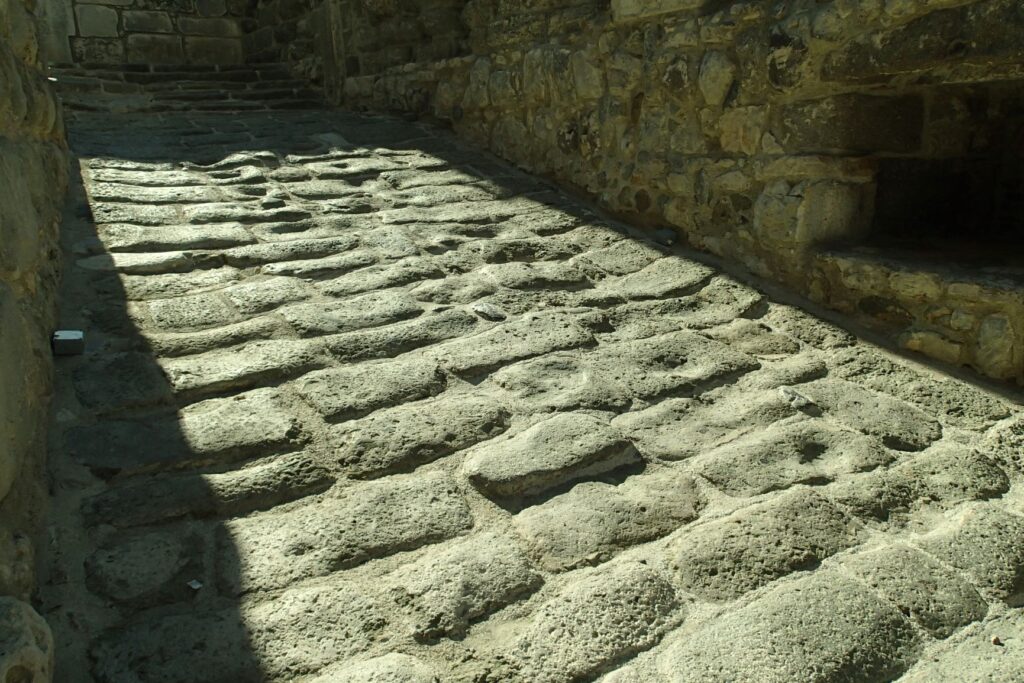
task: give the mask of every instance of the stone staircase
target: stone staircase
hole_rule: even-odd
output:
[[[304,80],[294,78],[285,64],[254,64],[234,66],[188,66],[128,65],[113,67],[62,66],[50,68],[50,78],[55,84],[68,111],[136,112],[140,113],[177,111],[218,112],[316,108],[323,105],[321,94]]]

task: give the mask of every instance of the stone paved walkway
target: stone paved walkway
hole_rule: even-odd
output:
[[[88,354],[60,361],[52,469],[53,516],[42,598],[59,643],[58,680],[70,683],[306,682],[733,682],[1020,681],[1024,666],[1024,522],[1021,411],[990,394],[888,357],[828,324],[595,215],[589,208],[429,127],[384,118],[311,111],[228,115],[77,116],[72,127],[88,199],[67,216],[63,324],[88,330]]]

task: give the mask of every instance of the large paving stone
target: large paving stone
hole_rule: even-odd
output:
[[[359,241],[356,235],[345,235],[326,239],[306,240],[294,240],[283,242],[257,244],[233,248],[222,252],[223,259],[229,265],[242,268],[295,260],[311,259],[344,252],[357,246]]]
[[[685,611],[673,588],[663,575],[645,564],[630,562],[611,565],[584,574],[549,601],[542,605],[529,624],[511,645],[509,655],[517,666],[513,680],[546,683],[592,679],[611,663],[625,659],[656,644],[666,630],[680,619]]]
[[[280,314],[301,336],[314,336],[347,332],[360,329],[375,327],[413,318],[421,314],[423,308],[410,296],[404,292],[392,290],[372,293],[343,300],[290,306],[280,310]]]
[[[870,592],[860,583],[833,572],[822,572],[800,580],[773,587],[752,602],[715,620],[672,645],[660,656],[659,669],[663,680],[677,682],[729,681],[733,683],[789,683],[793,681],[815,681],[821,683],[881,683],[895,679],[915,661],[919,651],[919,638],[910,623],[897,607]]]
[[[579,256],[579,260],[588,262],[596,266],[609,275],[618,276],[626,275],[641,270],[664,256],[664,250],[653,245],[634,240],[627,239],[618,241],[610,245],[585,252]]]
[[[759,366],[753,358],[690,331],[678,331],[641,340],[602,345],[591,352],[578,354],[555,354],[506,368],[494,375],[496,383],[537,410],[569,410],[577,408],[624,410],[634,406],[635,402],[677,395],[692,395],[719,383],[725,383]]]
[[[934,374],[927,374],[891,360],[867,348],[855,347],[843,351],[834,360],[834,375],[882,393],[888,394],[913,404],[947,424],[971,430],[982,430],[1010,415],[1008,404],[997,397],[967,383]]]
[[[1011,482],[992,460],[965,446],[951,443],[937,445],[911,459],[884,470],[873,472],[862,477],[830,487],[829,494],[836,502],[846,507],[859,517],[881,521],[898,521],[907,514],[927,508],[948,509],[962,502],[997,497],[1008,491]]]
[[[415,639],[428,641],[442,637],[462,637],[473,621],[481,618],[536,590],[542,583],[541,575],[534,571],[522,550],[510,538],[487,532],[461,540],[416,562],[404,566],[386,578],[390,596],[408,616]]]
[[[508,410],[492,400],[471,395],[451,396],[443,395],[437,399],[414,403],[376,412],[368,417],[333,428],[329,436],[329,444],[335,447],[335,457],[343,469],[352,476],[369,478],[411,469],[500,435],[508,428],[511,416]]]
[[[568,413],[557,415],[508,438],[478,447],[464,461],[462,471],[472,484],[489,495],[501,498],[531,497],[576,480],[599,476],[627,466],[640,464],[641,460],[633,445],[604,421],[583,413]]]
[[[927,652],[911,670],[900,679],[900,683],[931,683],[935,681],[952,680],[968,683],[1015,683],[1024,669],[1024,612],[1017,608],[1006,614],[965,629],[962,633],[943,642]]]
[[[445,368],[457,373],[470,374],[486,372],[512,362],[563,349],[579,347],[593,343],[593,334],[581,325],[576,316],[569,313],[554,312],[531,314],[476,335],[448,343],[431,350],[430,355]]]
[[[348,367],[332,369],[311,373],[296,382],[296,390],[329,420],[338,421],[359,417],[377,409],[433,396],[443,391],[446,385],[446,379],[437,363],[414,359],[396,361],[370,362]]]
[[[82,365],[74,370],[74,381],[77,394],[83,405],[104,412],[133,407],[153,405],[168,401],[171,395],[169,383],[154,360],[146,353],[113,353],[100,356],[87,355]]]
[[[942,427],[936,420],[918,408],[897,399],[864,388],[855,384],[838,380],[824,379],[802,386],[801,391],[834,419],[855,429],[880,438],[890,448],[912,451],[921,450],[942,436]]]
[[[164,469],[172,469],[230,461],[298,447],[304,440],[300,423],[287,409],[278,391],[258,390],[227,399],[213,399],[185,407],[177,417],[124,421],[106,420],[93,425],[68,430],[67,446],[77,461],[106,476]]]
[[[151,227],[128,225],[108,224],[99,229],[99,235],[105,248],[111,251],[170,251],[186,249],[198,249],[205,250],[239,246],[255,242],[255,237],[241,225],[224,224],[213,226],[167,226]],[[127,188],[133,192],[141,188]]]
[[[711,268],[692,260],[672,256],[660,259],[640,270],[633,273],[603,281],[600,286],[619,295],[632,299],[650,299],[689,294],[703,286],[715,274]]]
[[[220,582],[228,592],[235,594],[283,587],[300,579],[322,576],[381,557],[451,538],[466,531],[473,523],[468,507],[452,481],[439,472],[408,478],[391,478],[377,482],[360,484],[344,490],[340,494],[289,512],[230,521],[223,526],[219,534]]]
[[[887,465],[894,460],[894,455],[877,440],[856,432],[834,428],[817,420],[800,420],[793,422],[777,423],[712,450],[692,461],[690,468],[730,495],[744,497],[785,489],[797,484],[821,485],[826,484],[845,474],[868,471]]]
[[[916,545],[940,560],[965,572],[974,584],[991,595],[1013,606],[1024,606],[1024,517],[995,508],[972,504],[932,535],[922,538]]]
[[[812,490],[802,489],[790,492],[770,501],[750,506],[728,517],[692,528],[672,540],[667,552],[679,581],[690,591],[713,600],[730,600],[794,572],[814,570],[825,559],[864,540],[865,536],[856,523]]]
[[[464,309],[450,309],[426,313],[415,319],[375,328],[334,335],[324,339],[324,345],[334,357],[347,362],[377,358],[393,357],[419,348],[431,346],[447,340],[471,336],[481,324],[480,318]]]
[[[190,516],[198,517],[236,515],[269,508],[310,494],[324,491],[335,482],[332,474],[307,453],[295,453],[275,457],[262,463],[239,470],[205,475],[187,474],[147,479],[108,489],[84,501],[82,505],[83,514],[90,523],[101,523],[119,527],[139,526]]]
[[[110,630],[92,648],[95,678],[104,683],[128,683],[132,681],[160,681],[164,683],[194,683],[197,673],[212,680],[245,681],[266,678],[286,678],[317,671],[328,665],[363,653],[386,640],[390,614],[385,606],[369,597],[361,590],[343,581],[327,585],[298,588],[283,592],[263,602],[248,602],[214,610],[202,609],[164,616],[155,614],[126,628]]]
[[[239,319],[239,314],[220,294],[211,292],[169,299],[149,300],[143,306],[156,329],[172,331],[183,331],[198,330],[230,324]]]
[[[138,608],[168,603],[189,601],[195,593],[188,583],[204,576],[203,539],[196,535],[184,535],[176,531],[158,531],[120,538],[102,545],[85,562],[85,583],[93,593],[109,600]]]
[[[916,549],[897,545],[843,559],[842,567],[865,581],[877,592],[895,603],[904,614],[910,617],[933,636],[940,639],[947,637],[960,628],[985,616],[989,607],[975,589],[957,573]]]
[[[791,404],[775,390],[749,391],[738,390],[725,397],[711,402],[689,399],[669,399],[656,404],[648,409],[627,413],[615,418],[612,423],[632,439],[642,454],[667,460],[684,460],[712,450],[799,414]]]
[[[162,360],[160,364],[177,395],[196,396],[253,388],[262,384],[277,383],[327,365],[322,347],[309,341],[291,340],[270,340],[252,342],[239,349],[213,351],[196,356]]]
[[[650,300],[638,300],[625,303],[616,307],[609,312],[609,319],[616,328],[657,319],[673,321],[684,327],[695,329],[702,329],[727,323],[749,312],[761,303],[765,297],[759,292],[722,275],[715,275],[708,281],[707,285],[695,293],[689,295]]]
[[[411,257],[397,262],[375,265],[319,283],[320,290],[328,296],[343,297],[366,292],[377,291],[443,277],[444,273],[434,261],[421,257]]]
[[[671,471],[632,476],[622,483],[584,482],[544,503],[523,510],[514,517],[515,530],[527,540],[540,558],[540,564],[547,570],[560,571],[588,564],[597,564],[608,560],[620,550],[664,536],[696,519],[706,502],[698,486],[690,476]]]

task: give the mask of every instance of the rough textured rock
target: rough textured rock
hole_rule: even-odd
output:
[[[54,648],[53,637],[49,627],[43,619],[27,604],[10,597],[0,598],[0,673],[6,681],[51,681],[54,673]]]
[[[888,357],[846,333],[700,262],[662,233],[655,243],[430,125],[388,117],[304,109],[292,111],[75,115],[73,130],[86,186],[100,189],[67,216],[61,321],[88,330],[89,354],[59,361],[49,477],[52,493],[47,543],[34,545],[6,515],[0,533],[0,585],[12,594],[31,594],[34,557],[40,560],[39,608],[54,628],[57,680],[78,683],[341,680],[526,681],[622,680],[883,681],[980,646],[973,634],[1006,632],[1005,648],[979,671],[996,678],[1014,665],[1014,633],[1002,619],[1019,609],[1017,406],[993,393]],[[473,96],[521,87],[544,120],[536,89],[563,88],[559,54],[543,50],[530,57],[532,80],[518,80],[496,61]],[[728,144],[747,144],[746,126],[761,120],[743,98],[746,73],[764,59],[732,59],[737,68],[722,108],[743,110]],[[723,172],[693,178],[704,190],[744,192],[738,167],[715,150]],[[570,88],[627,87],[569,60]],[[464,13],[416,16],[480,25],[482,11],[500,23],[504,7],[475,4]],[[382,30],[421,6],[376,3]],[[125,222],[96,229],[86,206],[115,208]],[[554,28],[567,4],[519,8]],[[774,58],[780,80],[801,72],[795,48]],[[653,87],[636,106],[637,126],[659,110]],[[859,166],[810,158],[803,165],[856,175]],[[698,79],[701,57],[673,67],[672,78]],[[149,227],[156,205],[182,213],[171,224]],[[181,72],[144,71],[147,93]],[[31,509],[25,487],[15,484],[4,501]],[[342,267],[351,254],[371,255],[372,265]],[[619,63],[620,74],[644,73],[641,60]],[[794,196],[779,190],[776,219]],[[225,83],[252,72],[223,68]],[[651,154],[637,150],[637,173]]]
[[[857,524],[813,491],[803,489],[789,493],[775,500],[746,508],[729,517],[693,528],[673,540],[668,554],[680,581],[688,590],[711,599],[727,601],[793,572],[813,570],[826,558],[859,542],[863,538]]]
[[[507,439],[482,446],[474,451],[464,462],[463,472],[470,482],[490,495],[502,497],[535,495],[574,480],[597,476],[641,461],[632,444],[601,420],[582,413],[568,413],[553,417]]]
[[[821,573],[798,581],[788,582],[763,593],[755,601],[721,618],[668,648],[658,662],[661,675],[668,681],[727,680],[746,683],[774,681],[815,680],[829,683],[849,680],[880,681],[895,679],[912,664],[919,652],[919,640],[910,623],[895,606],[863,588],[861,584],[836,574]]]
[[[669,625],[679,617],[684,609],[666,577],[640,563],[621,563],[589,574],[542,606],[531,623],[511,645],[511,656],[517,665],[516,680],[545,681],[570,680],[593,676],[609,665],[648,647],[659,639]]]

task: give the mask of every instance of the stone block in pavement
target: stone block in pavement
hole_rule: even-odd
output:
[[[918,408],[900,400],[843,380],[823,379],[801,386],[801,393],[813,400],[815,404],[833,419],[861,432],[881,438],[888,447],[900,450],[914,451],[923,449],[942,436],[942,427],[936,420]]]
[[[605,421],[583,413],[564,413],[552,417],[506,439],[482,445],[469,454],[463,464],[462,472],[472,484],[488,495],[503,498],[534,496],[576,480],[590,478],[642,462],[634,446]]]
[[[229,462],[248,457],[283,451],[300,445],[304,440],[301,426],[274,389],[261,389],[225,399],[213,399],[187,406],[176,416],[138,420],[107,420],[69,430],[67,437],[68,448],[76,460],[103,476],[134,474],[149,471]]]
[[[513,518],[514,528],[531,546],[540,559],[541,566],[550,571],[562,571],[584,565],[606,562],[620,550],[664,536],[696,519],[706,503],[704,496],[691,476],[676,471],[663,470],[655,473],[635,475],[618,484],[599,482],[584,482],[542,504],[526,508]]]
[[[850,510],[859,517],[881,521],[894,521],[921,508],[948,509],[967,501],[988,499],[1000,496],[1009,490],[1010,482],[1005,473],[990,459],[969,447],[954,443],[939,443],[913,458],[847,482],[841,482],[828,489],[832,499]]]
[[[348,362],[377,358],[394,357],[416,349],[433,345],[446,340],[471,336],[481,324],[480,318],[464,309],[450,309],[429,312],[415,319],[375,328],[353,331],[324,338],[323,343],[327,350],[337,359]]]
[[[689,294],[699,289],[715,274],[712,269],[696,261],[679,257],[669,256],[655,261],[641,270],[619,277],[608,278],[600,284],[601,288],[630,299],[652,299]]]
[[[596,266],[609,275],[618,276],[626,275],[641,270],[664,256],[664,250],[646,243],[631,239],[624,239],[607,246],[585,252],[579,256],[578,260],[586,261]]]
[[[901,683],[932,683],[945,680],[975,683],[1018,683],[1024,668],[1024,610],[1014,609],[1000,616],[972,626],[930,649],[909,672],[899,679]]]
[[[224,296],[242,313],[249,315],[271,311],[285,304],[302,301],[310,298],[313,292],[304,282],[296,278],[283,277],[256,277],[239,284],[226,287],[223,291]]]
[[[443,395],[436,399],[412,403],[376,412],[364,418],[334,427],[329,433],[328,444],[336,449],[333,454],[344,471],[355,477],[370,478],[408,470],[500,435],[508,428],[511,416],[507,409],[492,400],[472,395],[452,396]]]
[[[197,672],[215,672],[222,680],[239,681],[266,678],[287,678],[313,673],[337,661],[357,656],[385,641],[390,615],[383,605],[348,583],[336,581],[329,584],[286,590],[264,602],[244,602],[220,609],[201,608],[170,615],[152,614],[124,628],[112,629],[98,639],[92,649],[95,676],[102,681],[146,680],[167,683],[195,683]]]
[[[578,317],[566,312],[530,314],[469,337],[441,345],[430,351],[430,356],[447,369],[457,373],[471,374],[487,372],[505,364],[559,350],[592,344],[594,340],[593,334],[579,323]]]
[[[294,305],[282,309],[278,312],[302,337],[341,333],[395,323],[421,315],[423,308],[411,296],[403,292],[385,291],[352,297],[344,300]]]
[[[358,244],[358,238],[352,235],[320,239],[296,239],[282,242],[264,243],[236,247],[223,251],[222,256],[228,265],[243,268],[296,260],[314,259],[344,252],[353,248]]]
[[[724,518],[692,528],[673,538],[666,552],[679,582],[689,591],[712,600],[731,600],[789,574],[817,568],[823,560],[862,541],[865,537],[859,525],[813,490],[798,489],[763,503],[752,505]]]
[[[107,489],[83,501],[82,512],[89,523],[101,523],[119,527],[130,527],[168,521],[188,516],[199,517],[237,515],[268,508],[325,490],[334,483],[334,477],[309,454],[300,452],[273,457],[259,464],[228,472],[208,474],[185,474],[146,479]]]
[[[45,683],[54,679],[54,646],[53,637],[49,625],[30,605],[12,597],[0,597],[0,675],[4,681],[20,681]]]
[[[128,352],[85,356],[84,361],[73,373],[76,392],[81,403],[86,406],[102,412],[108,412],[120,409],[158,404],[170,399],[170,387],[167,379],[160,370],[154,359],[145,353]]]
[[[845,474],[869,471],[892,463],[894,456],[879,440],[850,430],[835,428],[820,420],[808,419],[774,424],[707,452],[691,461],[690,468],[730,495],[746,497],[785,489],[797,484],[821,485],[832,481]]]
[[[302,579],[326,575],[377,558],[455,537],[470,528],[473,522],[468,507],[453,482],[440,472],[409,477],[393,477],[375,482],[360,483],[316,504],[285,512],[229,521],[221,528],[218,544],[220,580],[224,590],[232,594],[280,588]]]
[[[240,314],[218,293],[201,293],[192,295],[167,299],[148,300],[142,307],[148,314],[154,325],[160,330],[177,331],[199,330],[226,325],[237,321]],[[141,322],[146,322],[144,317]]]
[[[360,249],[334,255],[313,259],[294,260],[267,264],[261,267],[260,272],[264,274],[305,278],[319,278],[336,277],[377,263],[378,259],[376,254],[368,250]]]
[[[416,640],[427,641],[443,637],[462,637],[473,621],[485,616],[534,591],[542,584],[541,576],[533,570],[526,556],[514,541],[504,536],[488,532],[461,539],[414,562],[403,566],[387,577],[388,594],[408,617]]]
[[[169,380],[174,392],[179,395],[198,396],[228,391],[250,389],[265,383],[277,383],[327,365],[327,359],[321,347],[311,341],[283,339],[251,342],[240,348],[212,351],[199,355],[161,360],[160,365]]]
[[[595,570],[584,570],[572,583],[540,607],[526,627],[511,644],[509,656],[518,667],[514,680],[535,683],[561,683],[565,681],[591,680],[612,663],[623,660],[656,644],[665,632],[682,618],[685,608],[666,577],[653,568],[638,562],[610,563]]]
[[[579,408],[626,410],[638,401],[698,393],[705,387],[737,377],[758,367],[757,361],[722,344],[690,331],[679,331],[643,339],[603,345],[592,351],[578,354],[554,354],[505,368],[494,375],[496,383],[536,410],[568,410]]]
[[[127,537],[120,535],[113,541],[100,546],[85,560],[85,581],[91,592],[113,602],[125,604],[137,609],[162,604],[188,601],[195,595],[188,582],[204,577],[203,539],[195,534],[184,535],[176,531],[155,531]]]
[[[418,400],[439,394],[446,388],[447,380],[437,363],[419,359],[389,361],[372,361],[348,367],[336,368],[310,373],[296,382],[296,391],[331,422],[357,418],[380,408],[389,407],[405,402]]]
[[[411,257],[397,262],[372,266],[317,284],[321,291],[326,295],[340,297],[391,288],[443,277],[444,273],[432,260],[421,257]]]
[[[968,506],[937,531],[919,540],[916,545],[940,560],[963,571],[975,585],[992,596],[1014,606],[1024,606],[1024,517],[994,507],[974,504]]]
[[[983,618],[988,610],[988,606],[975,589],[957,573],[919,550],[901,545],[896,545],[843,558],[842,567],[867,583],[871,588],[897,605],[901,611],[938,639],[946,638],[961,627]]]
[[[782,420],[793,417],[799,413],[777,390],[740,391],[711,402],[687,398],[665,400],[647,409],[625,413],[613,419],[613,424],[629,436],[645,456],[674,461],[690,458],[734,441],[756,430],[762,430]]]
[[[919,637],[910,622],[896,606],[871,592],[861,583],[833,572],[819,572],[797,581],[788,581],[759,594],[756,600],[722,616],[674,643],[660,655],[658,665],[661,680],[677,683],[705,683],[709,681],[729,681],[733,683],[788,683],[796,681],[814,681],[820,683],[849,683],[853,681],[889,681],[897,679],[917,658],[920,647]]]

